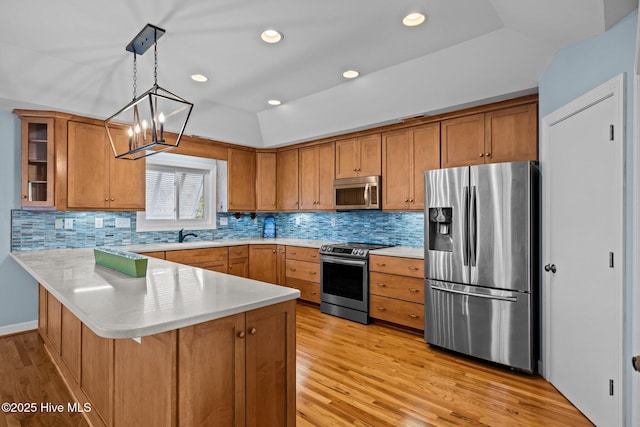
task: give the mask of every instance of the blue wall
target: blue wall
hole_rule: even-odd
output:
[[[20,155],[20,120],[10,112],[0,111],[0,142],[2,149],[0,160],[0,213],[0,327],[8,325],[31,321],[37,319],[37,286],[35,281],[9,256],[11,244],[10,224],[11,210],[20,206],[20,184],[21,178]]]
[[[626,245],[625,298],[626,303],[625,332],[625,339],[629,345],[632,339],[633,264],[632,260],[633,252],[632,229],[634,184],[633,180],[633,114],[639,114],[634,110],[633,97],[633,81],[637,18],[637,9],[622,20],[614,27],[602,35],[577,43],[559,51],[541,77],[539,84],[539,105],[541,118],[599,85],[624,72],[626,89],[625,191],[626,205]],[[630,360],[631,354],[630,345],[624,348],[624,360]],[[624,363],[625,377],[628,378],[632,375],[629,364]],[[626,406],[627,424],[631,418],[631,406],[630,402]],[[627,396],[631,396],[631,380],[626,382]]]

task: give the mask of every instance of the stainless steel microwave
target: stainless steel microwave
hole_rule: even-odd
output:
[[[334,209],[339,210],[381,209],[381,176],[368,176],[366,177],[360,177],[337,179],[334,180]]]

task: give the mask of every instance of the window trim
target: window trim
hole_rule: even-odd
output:
[[[206,171],[205,180],[205,201],[206,205],[205,214],[205,219],[201,220],[146,220],[146,211],[138,211],[136,217],[136,232],[165,231],[176,231],[181,229],[190,230],[211,230],[216,229],[216,188],[217,164],[216,160],[204,158],[167,153],[160,153],[146,158],[146,165],[149,165],[172,168],[179,168],[194,171]]]

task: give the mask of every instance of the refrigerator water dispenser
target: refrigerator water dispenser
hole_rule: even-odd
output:
[[[444,251],[451,252],[453,247],[453,240],[451,235],[452,229],[452,207],[438,207],[436,208],[429,208],[429,250]]]

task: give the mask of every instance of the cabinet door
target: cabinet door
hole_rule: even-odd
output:
[[[256,160],[254,152],[236,149],[229,149],[227,170],[228,178],[228,207],[229,211],[254,211],[256,208],[255,183],[256,179]]]
[[[299,178],[298,170],[298,149],[284,150],[277,153],[277,202],[278,210],[289,211],[298,210],[299,197],[298,190],[299,186],[298,182]]]
[[[441,166],[444,168],[460,166],[480,164],[484,163],[484,143],[485,133],[484,128],[485,122],[483,113],[441,121]]]
[[[22,152],[22,207],[54,207],[54,178],[55,172],[54,119],[40,118],[23,119],[21,128],[22,136],[21,148]]]
[[[140,343],[130,339],[121,339],[115,340],[114,395],[114,426],[163,426],[168,427],[177,425],[176,401],[177,397],[177,377],[176,373],[177,355],[177,330],[166,332],[140,338]]]
[[[538,156],[537,113],[537,104],[529,104],[485,113],[485,162],[505,162],[531,160],[537,160]]]
[[[249,278],[265,282],[276,284],[277,282],[277,256],[276,245],[251,245],[249,251]]]
[[[358,138],[352,138],[350,139],[343,140],[335,142],[335,179],[347,178],[357,176],[357,152]]]
[[[294,300],[246,312],[246,426],[295,426],[296,419],[295,344],[295,314],[296,302]]]
[[[249,262],[248,258],[238,258],[234,259],[230,259],[228,262],[228,274],[240,277],[245,277],[245,278],[249,277]]]
[[[315,210],[318,203],[319,160],[319,153],[318,146],[299,148],[299,208],[302,210]]]
[[[422,126],[412,129],[412,147],[411,160],[413,163],[411,168],[412,178],[411,176],[409,195],[410,193],[410,210],[424,210],[424,171],[434,169],[440,168],[440,123],[435,123],[424,126]]]
[[[145,210],[146,168],[146,163],[145,159],[133,161],[120,159],[116,159],[108,141],[108,137],[106,138],[107,152],[106,156],[109,162],[109,209]],[[128,144],[128,135],[124,130],[112,131],[112,136],[117,144]],[[100,132],[105,132],[103,128]]]
[[[256,153],[256,210],[261,211],[274,211],[276,208],[276,153]]]
[[[178,334],[179,357],[178,364],[178,417],[180,425],[195,426],[211,425],[218,426],[245,426],[245,314],[243,313],[179,329]],[[269,401],[271,396],[265,395],[258,398]],[[267,423],[263,425],[283,425]]]
[[[361,137],[359,139],[359,155],[358,176],[376,176],[381,175],[381,134],[374,134]]]
[[[318,148],[318,159],[319,163],[318,168],[318,202],[316,206],[316,209],[328,210],[333,209],[333,182],[335,174],[335,145],[333,142],[319,145]]]
[[[383,209],[396,210],[405,210],[409,208],[410,190],[409,185],[410,169],[412,162],[410,155],[410,132],[405,129],[389,132],[383,135],[383,163],[382,188]]]
[[[276,284],[284,286],[285,282],[286,270],[286,245],[277,245],[276,274]]]
[[[61,351],[60,350],[61,357],[73,376],[75,381],[79,383],[80,379],[81,359],[80,361],[81,351],[81,321],[76,317],[64,306],[62,306]]]
[[[92,412],[95,411],[107,425],[112,425],[113,392],[114,386],[113,382],[114,340],[100,337],[93,333],[88,327],[82,324],[81,380],[81,387],[91,403],[92,408]]]
[[[108,149],[105,128],[100,126],[84,123],[69,121],[68,126],[68,207],[78,209],[105,209],[109,207],[109,176],[110,166],[108,154],[114,155]]]
[[[48,293],[47,298],[47,336],[54,350],[58,354],[60,354],[61,342],[61,336],[62,328],[61,324],[62,320],[62,305],[54,296]]]
[[[44,287],[39,284],[38,287],[38,331],[40,336],[44,339],[47,333],[47,297],[48,293]]]

